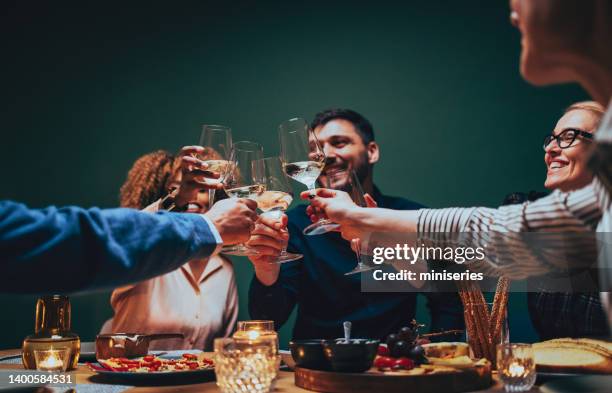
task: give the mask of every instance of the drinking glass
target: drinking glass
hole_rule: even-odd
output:
[[[284,171],[282,162],[279,157],[269,157],[261,160],[265,171],[265,190],[258,198],[258,207],[262,212],[262,216],[277,220],[281,219],[283,213],[287,210],[293,199],[293,193],[287,177]],[[287,243],[285,243],[281,252],[275,263],[279,264],[296,260],[302,258],[303,254],[290,253],[286,251]]]
[[[479,303],[475,302],[464,303],[464,315],[466,327],[466,341],[470,347],[470,356],[477,358],[486,357],[494,363],[495,359],[489,357],[493,357],[497,354],[491,352],[495,352],[495,346],[499,344],[508,344],[510,340],[510,335],[506,308],[504,308],[504,313],[501,317],[500,322],[500,326],[496,327],[491,325],[490,321],[486,321],[483,316],[490,315],[493,309],[493,302]],[[483,348],[483,335],[488,333],[498,332],[497,336],[491,338],[492,342],[490,347],[489,355],[487,355],[488,348]],[[471,324],[468,320],[475,321],[480,325],[478,327]],[[470,326],[473,326],[471,333]]]
[[[71,353],[71,349],[67,347],[63,347],[59,348],[52,348],[44,350],[38,349],[34,350],[34,355],[36,364],[36,368],[38,371],[57,372],[65,372],[70,364],[69,360]]]
[[[327,180],[330,188],[336,189],[347,192],[350,196],[354,203],[362,207],[366,207],[367,205],[364,196],[364,192],[360,182],[356,173],[354,170],[349,170],[349,174],[346,180],[343,177],[347,175],[343,172],[339,172],[332,175],[326,175]],[[376,265],[368,265],[363,262],[361,252],[361,239],[354,239],[351,241],[356,243],[355,251],[356,249],[357,266],[351,271],[344,274],[349,275],[365,272],[378,268]]]
[[[207,170],[221,175],[226,172],[230,158],[232,146],[232,137],[230,128],[222,125],[203,125],[199,145],[205,148],[204,157],[204,162],[209,165]],[[209,199],[208,208],[212,206],[215,193],[215,189],[209,189]],[[217,179],[206,179],[210,184],[217,184],[221,182],[221,178]]]
[[[274,329],[274,321],[270,320],[247,320],[245,321],[238,321],[236,331],[232,337],[235,338],[241,338],[256,339],[260,337],[278,338],[276,331]]]
[[[310,129],[305,120],[300,118],[294,118],[282,123],[279,127],[279,135],[281,151],[281,159],[283,163],[283,167],[286,174],[293,179],[303,184],[311,191],[313,197],[316,181],[324,167],[325,157],[323,150],[314,134]],[[304,234],[309,235],[322,234],[338,228],[338,225],[328,220],[320,220],[304,229]]]
[[[265,173],[262,159],[263,157],[263,150],[262,146],[256,143],[247,141],[241,141],[233,144],[230,162],[222,179],[222,183],[226,194],[231,198],[247,198],[257,201],[261,195],[265,190]],[[222,252],[227,254],[244,256],[249,255],[257,255],[257,252],[242,244],[223,247]]]
[[[533,350],[531,344],[501,344],[497,346],[497,368],[499,376],[504,384],[504,388],[506,392],[521,392],[530,390],[535,383],[537,374]]]
[[[214,340],[215,362],[215,371],[217,385],[223,393],[241,393],[245,392],[266,393],[270,391],[274,380],[277,376],[280,362],[278,353],[277,342],[275,338],[260,337],[254,340],[230,338],[218,338]]]

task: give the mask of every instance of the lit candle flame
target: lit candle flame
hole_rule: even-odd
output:
[[[54,370],[63,368],[63,363],[62,359],[60,359],[58,355],[58,351],[54,350],[49,350],[49,356],[45,359],[42,360],[39,364],[39,368],[43,370]]]
[[[521,364],[514,362],[509,365],[508,370],[508,374],[513,377],[518,377],[523,376],[525,372],[525,368]]]

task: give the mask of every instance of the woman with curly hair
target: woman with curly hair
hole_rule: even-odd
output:
[[[196,349],[211,350],[214,338],[229,336],[234,328],[238,313],[238,299],[233,267],[230,261],[221,255],[215,255],[207,259],[192,260],[174,271],[158,277],[114,290],[111,296],[111,305],[116,315],[103,326],[101,333],[122,332],[154,333],[175,332],[183,333],[186,338],[153,341],[150,349]],[[208,210],[208,190],[200,188],[194,192],[182,192],[188,189],[194,190],[190,179],[183,178],[181,170],[181,156],[174,156],[167,152],[160,150],[142,156],[134,164],[120,190],[120,206],[157,211],[169,200],[168,195],[177,196],[171,200],[178,201],[177,189],[188,198],[176,203],[181,211],[203,213]]]

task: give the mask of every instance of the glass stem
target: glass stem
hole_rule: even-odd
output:
[[[213,189],[209,189],[208,192],[209,199],[208,204],[208,208],[210,209],[214,203],[215,190]]]

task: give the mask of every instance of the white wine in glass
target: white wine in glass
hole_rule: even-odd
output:
[[[281,158],[285,173],[290,177],[306,186],[312,193],[315,188],[316,181],[324,167],[325,161],[325,157],[323,150],[316,137],[309,127],[305,120],[300,118],[294,118],[282,123],[279,127],[279,136],[281,148]],[[305,228],[303,232],[306,235],[316,235],[325,233],[337,229],[338,225],[328,220],[322,219]]]
[[[231,198],[248,198],[253,200],[258,201],[264,193],[265,187],[263,184],[256,184],[252,185],[244,186],[229,189],[225,189],[226,194]]]
[[[276,220],[280,220],[284,212],[287,210],[293,199],[292,190],[287,177],[284,171],[283,164],[279,157],[270,157],[261,160],[264,167],[265,173],[266,189],[257,199],[259,209],[263,212],[261,215]],[[275,263],[283,263],[301,259],[304,255],[295,253],[290,253],[286,251],[287,244],[284,243],[283,248]]]
[[[231,198],[247,198],[257,201],[260,196],[264,192],[266,187],[264,166],[261,160],[263,157],[263,147],[255,142],[241,141],[233,144],[230,162],[223,176],[222,181],[226,194]],[[222,252],[227,254],[244,256],[251,255],[257,255],[257,252],[242,244],[238,245],[223,247]]]
[[[205,156],[203,161],[208,165],[208,171],[216,173],[221,176],[217,179],[206,179],[210,184],[217,184],[221,183],[221,177],[227,170],[232,149],[232,136],[230,127],[219,125],[203,125],[200,140],[200,146],[205,147]],[[214,197],[214,190],[209,190],[209,206],[212,206]]]
[[[286,163],[284,166],[286,174],[293,179],[305,185],[310,189],[315,188],[311,186],[314,185],[322,170],[324,166],[324,162],[312,161],[300,161],[296,162]]]

